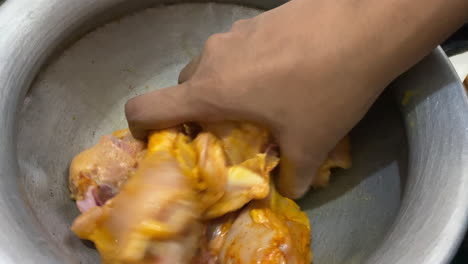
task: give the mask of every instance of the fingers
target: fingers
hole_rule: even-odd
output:
[[[183,68],[179,75],[178,81],[179,85],[181,83],[183,83],[190,79],[196,71],[200,62],[201,56],[199,55],[193,59]]]
[[[188,84],[182,84],[173,87],[156,90],[143,95],[138,96],[129,100],[125,106],[125,112],[129,127],[134,137],[140,139],[144,139],[147,135],[148,130],[168,128],[186,122],[198,120],[203,109],[199,103],[194,101],[193,97],[189,96],[187,92]]]
[[[302,141],[293,138],[292,140],[283,140],[281,146],[281,151],[280,172],[276,180],[276,185],[280,193],[288,198],[295,199],[301,198],[309,189],[319,167],[321,158],[311,157],[308,151],[301,150],[301,144],[296,143]]]
[[[185,122],[194,121],[199,117],[201,108],[199,104],[195,107],[195,102],[191,96],[187,94],[188,84],[183,84],[192,77],[196,70],[200,61],[200,55],[193,59],[190,63],[186,65],[179,75],[178,81],[179,85],[154,91],[149,93],[132,98],[125,104],[125,112],[129,127],[134,137],[140,139],[144,139],[147,135],[148,130],[168,128]]]

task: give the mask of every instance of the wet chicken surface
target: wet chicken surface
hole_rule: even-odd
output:
[[[310,263],[312,258],[310,250],[310,228],[308,218],[293,201],[279,195],[270,181],[270,174],[280,161],[272,146],[267,130],[247,123],[224,122],[215,124],[201,125],[198,133],[192,133],[190,127],[152,132],[147,143],[133,139],[128,130],[118,131],[109,136],[104,136],[98,144],[75,157],[70,168],[70,189],[82,214],[74,221],[72,229],[80,238],[93,241],[101,254],[102,262],[107,264],[184,263],[199,264],[288,263],[295,264]],[[331,167],[349,168],[351,164],[348,140],[344,138],[332,152],[319,170],[314,186],[325,186],[328,182]]]

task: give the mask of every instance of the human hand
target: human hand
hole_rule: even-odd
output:
[[[419,27],[433,18],[433,9],[421,11],[412,1],[362,1],[362,6],[350,1],[321,1],[295,0],[251,19],[236,22],[229,32],[213,35],[206,41],[202,54],[185,67],[179,77],[179,85],[154,91],[132,99],[126,104],[126,114],[132,134],[137,137],[144,137],[147,130],[166,128],[186,122],[213,122],[225,120],[248,121],[268,127],[281,148],[281,167],[277,187],[282,194],[297,199],[307,191],[318,167],[332,148],[362,117],[387,84],[394,78],[419,60],[450,32],[462,23],[461,15],[448,19],[446,25],[427,33],[419,33]],[[439,0],[430,0],[435,10],[442,14],[449,11],[440,6]],[[422,17],[411,25],[406,25],[406,16],[411,17],[416,13]],[[393,19],[392,10],[402,13],[401,18]],[[418,31],[419,38],[406,43]],[[453,8],[462,1],[453,0]]]

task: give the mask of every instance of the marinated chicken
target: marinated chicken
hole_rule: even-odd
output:
[[[137,168],[146,148],[146,144],[144,142],[134,139],[128,129],[116,131],[110,135],[103,136],[99,142],[94,146],[84,151],[75,157],[70,166],[70,174],[69,181],[72,198],[77,201],[77,205],[81,212],[85,212],[95,206],[101,206],[110,198],[117,194],[121,186]]]
[[[197,200],[198,193],[192,182],[196,180],[192,172],[195,168],[195,152],[188,145],[186,136],[174,130],[168,130],[155,133],[150,137],[147,151],[138,168],[123,186],[118,194],[102,206],[94,208],[77,217],[71,229],[81,238],[90,240],[94,242],[102,257],[103,263],[187,263],[194,256],[199,235],[201,210]]]
[[[302,212],[295,202],[278,194],[272,185],[271,193],[266,199],[256,200],[251,202],[239,212],[233,213],[208,223],[205,240],[198,255],[192,264],[213,263],[256,263],[271,264],[284,263],[307,264],[311,262],[312,256],[310,249],[310,225],[306,214]]]
[[[327,158],[319,168],[314,179],[312,183],[312,187],[317,188],[326,187],[330,181],[331,171],[334,168],[338,168],[347,169],[351,168],[352,164],[350,152],[350,145],[349,138],[346,136],[338,142],[334,149],[329,153]]]
[[[75,157],[70,168],[70,190],[82,214],[73,223],[72,229],[80,238],[94,241],[104,264],[143,264],[186,263],[195,264],[290,263],[295,264],[310,263],[312,256],[310,250],[310,228],[308,218],[293,201],[278,194],[270,180],[270,174],[280,161],[266,129],[247,123],[224,122],[215,124],[202,124],[196,134],[189,126],[152,132],[147,143],[133,139],[128,130],[118,131],[109,136],[104,136],[98,144]],[[344,139],[331,153],[320,169],[314,186],[320,187],[327,184],[330,174],[329,170],[334,167],[348,168],[351,164],[348,140]]]

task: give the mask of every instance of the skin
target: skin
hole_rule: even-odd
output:
[[[301,197],[308,189],[318,167],[335,144],[359,121],[386,86],[395,78],[416,63],[466,21],[468,12],[468,1],[464,0],[294,0],[251,19],[236,21],[229,32],[213,35],[207,40],[202,53],[184,68],[179,77],[179,85],[154,91],[129,100],[125,108],[130,129],[135,137],[144,138],[147,130],[166,128],[188,121],[203,122],[212,122],[225,120],[250,121],[269,128],[281,148],[281,169],[276,185],[282,194],[291,198]]]

